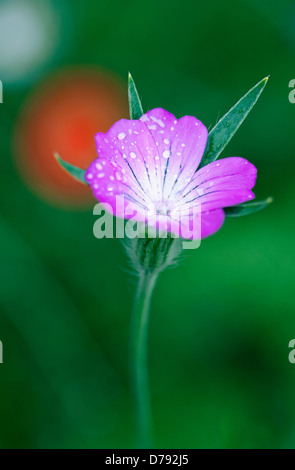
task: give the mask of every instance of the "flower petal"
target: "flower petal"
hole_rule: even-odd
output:
[[[137,220],[145,221],[141,213],[146,211],[145,201],[139,188],[130,181],[130,175],[114,161],[111,161],[105,158],[98,158],[90,165],[85,174],[85,179],[91,187],[95,198],[100,202],[111,206],[113,214],[119,217],[130,218],[133,211],[137,211],[139,214]]]
[[[202,205],[202,211],[212,210],[234,204],[238,204],[253,199],[255,196],[251,190],[255,184],[257,171],[254,165],[242,158],[238,157],[230,157],[210,164],[197,171],[192,181],[183,190],[181,195],[182,201],[185,206]]]
[[[162,181],[163,198],[168,199],[172,192],[176,191],[188,182],[193,176],[202,158],[206,145],[208,133],[206,127],[197,118],[190,116],[185,116],[177,120],[174,115],[161,108],[156,108],[148,112],[139,119],[145,124],[155,141],[158,152],[160,167],[160,181]]]
[[[207,237],[213,234],[221,228],[224,222],[225,218],[225,214],[223,210],[222,209],[218,209],[216,210],[204,212],[201,215],[201,235],[202,239]]]
[[[106,134],[100,133],[96,134],[96,143],[98,155],[116,164],[119,171],[124,170],[128,183],[132,186],[135,191],[148,195],[153,191],[157,191],[156,180],[154,187],[150,179],[148,169],[150,161],[154,163],[155,155],[157,151],[155,143],[150,133],[146,132],[146,128],[144,124],[139,121],[134,121],[122,119],[114,124]]]

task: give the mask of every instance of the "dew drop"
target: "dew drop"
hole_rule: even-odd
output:
[[[169,150],[165,150],[163,153],[163,157],[166,159],[170,157],[170,151]]]
[[[100,163],[96,163],[96,165],[95,165],[98,170],[102,170],[103,167],[102,166]]]
[[[153,116],[151,116],[151,119],[157,124],[161,127],[165,127],[165,125],[162,120],[157,118]]]
[[[116,171],[115,174],[116,179],[119,181],[122,179],[121,175],[119,171]]]
[[[109,179],[112,181],[114,181],[114,179],[115,179],[113,175],[110,175]]]
[[[93,180],[93,174],[92,173],[88,173],[87,175],[87,179],[91,180],[92,178]]]
[[[136,159],[136,154],[134,152],[130,152],[130,157],[134,159],[135,157]]]
[[[104,177],[105,175],[105,173],[101,172],[103,173],[99,173],[98,175],[98,179],[99,177],[100,179]]]
[[[167,139],[164,139],[164,143],[168,145],[169,145],[170,142],[169,139],[165,138]]]

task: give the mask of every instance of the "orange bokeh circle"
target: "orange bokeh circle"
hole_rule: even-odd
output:
[[[25,181],[38,195],[55,204],[69,207],[88,206],[93,200],[90,189],[86,186],[76,181],[61,168],[54,157],[55,151],[65,160],[82,168],[86,169],[97,156],[95,148],[94,137],[97,132],[106,132],[115,121],[128,116],[127,94],[120,82],[111,75],[93,68],[84,68],[80,67],[61,71],[48,80],[29,96],[21,110],[16,126],[14,136],[14,151],[17,167]]]

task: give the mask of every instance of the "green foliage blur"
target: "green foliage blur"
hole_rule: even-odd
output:
[[[15,166],[13,151],[14,127],[20,109],[28,94],[53,72],[67,65],[97,65],[117,75],[127,85],[128,69],[134,77],[145,110],[162,106],[179,117],[186,114],[194,115],[210,128],[246,92],[261,79],[270,74],[270,79],[259,101],[221,156],[243,156],[258,167],[258,177],[255,192],[258,200],[274,195],[274,203],[264,211],[247,217],[228,219],[218,233],[202,242],[199,249],[188,251],[179,266],[164,273],[158,283],[152,304],[149,337],[149,359],[156,444],[160,448],[295,448],[295,365],[288,361],[288,342],[295,337],[295,308],[294,188],[295,154],[294,135],[295,105],[288,101],[290,79],[295,79],[295,6],[293,1],[231,0],[204,2],[198,0],[141,2],[128,0],[69,2],[54,3],[57,15],[62,15],[67,38],[57,46],[61,50],[34,80],[20,86],[4,86],[4,102],[0,106],[0,339],[3,344],[3,362],[0,366],[0,448],[131,448],[135,446],[134,404],[130,391],[128,366],[129,326],[136,280],[132,275],[120,240],[95,240],[92,230],[95,219],[91,208],[78,210],[59,207],[39,197],[24,183]]]

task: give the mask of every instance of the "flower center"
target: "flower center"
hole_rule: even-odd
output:
[[[171,208],[169,206],[167,202],[162,201],[158,201],[154,203],[153,211],[158,215],[170,216],[171,212]]]

